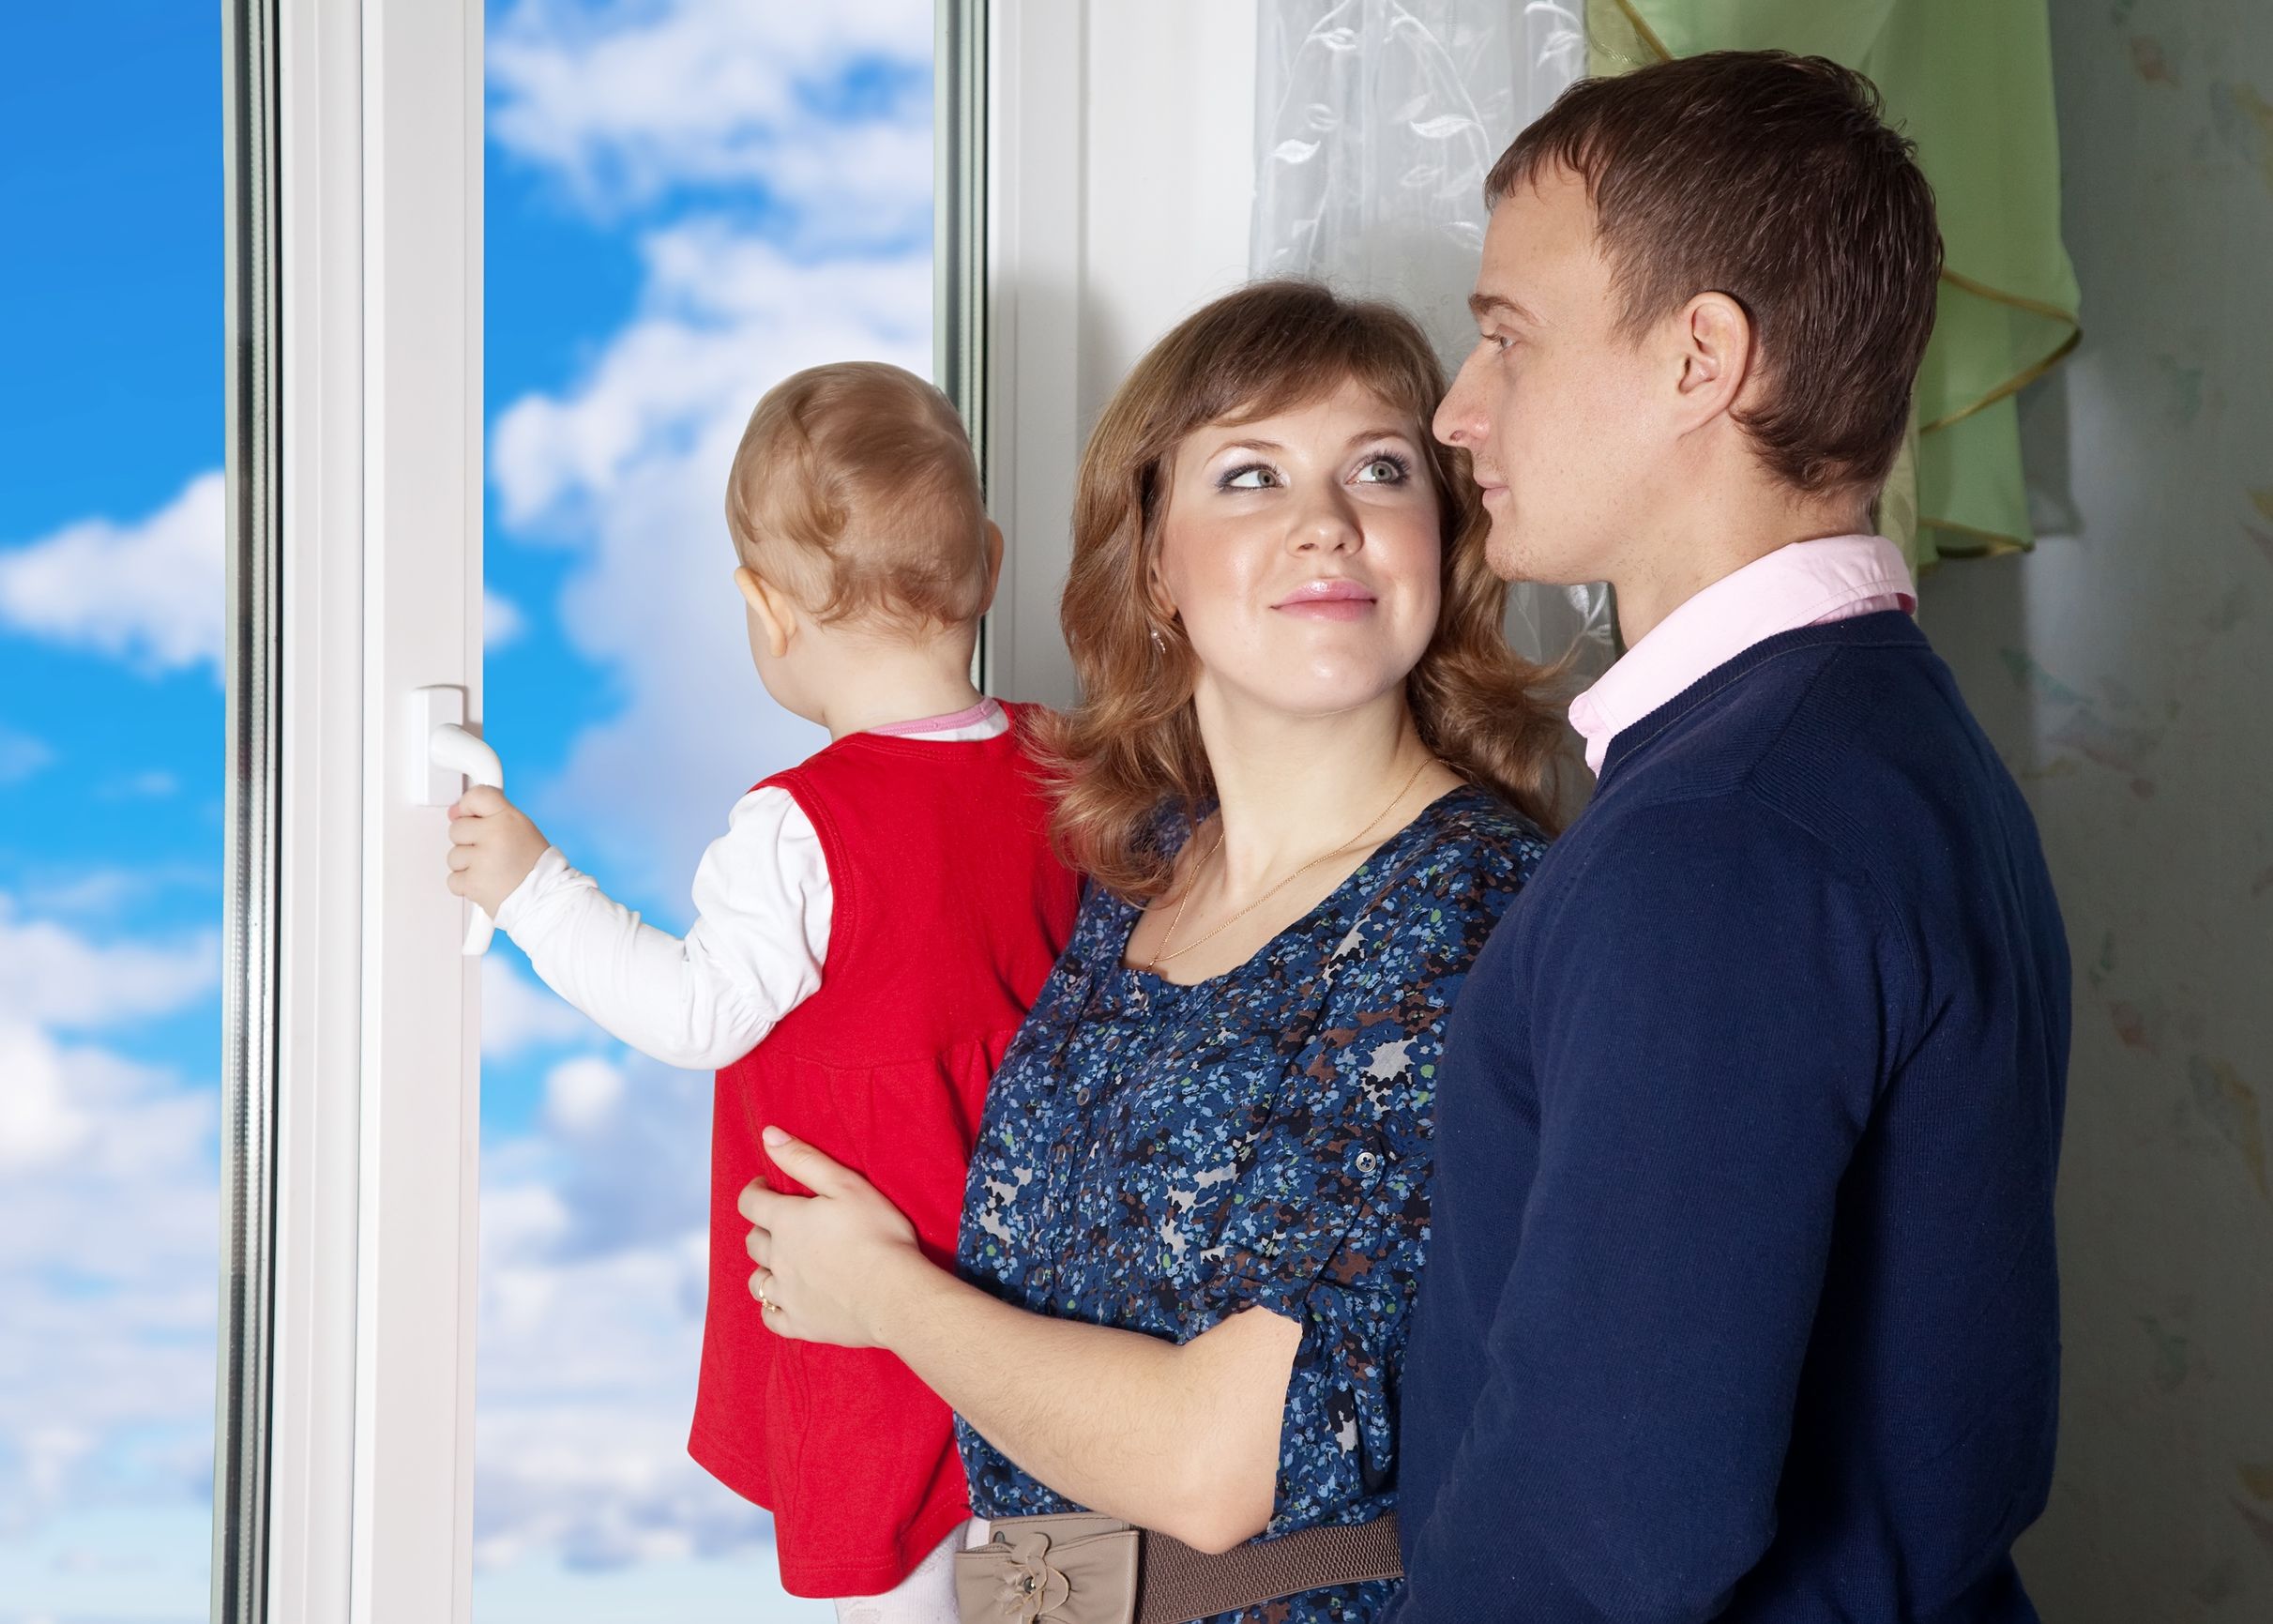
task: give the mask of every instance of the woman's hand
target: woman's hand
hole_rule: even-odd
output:
[[[750,1288],[771,1330],[787,1337],[853,1347],[882,1346],[899,1357],[945,1402],[1040,1480],[1073,1501],[1174,1535],[1205,1551],[1222,1551],[1265,1529],[1272,1513],[1282,1415],[1301,1328],[1292,1319],[1258,1306],[1238,1311],[1188,1343],[1038,1314],[999,1300],[926,1258],[908,1222],[861,1176],[775,1128],[764,1139],[780,1171],[816,1192],[809,1198],[778,1193],[757,1179],[741,1191],[736,1207],[750,1222]]]
[[[492,917],[521,884],[550,843],[530,819],[492,786],[472,786],[449,811],[448,888],[457,895],[470,899]]]
[[[755,1267],[749,1283],[769,1329],[786,1337],[849,1347],[888,1346],[878,1321],[886,1308],[907,1289],[909,1265],[930,1271],[909,1222],[863,1177],[777,1128],[767,1127],[763,1135],[767,1150],[782,1172],[815,1192],[810,1198],[773,1191],[762,1177],[751,1181],[737,1197],[737,1209],[752,1225],[745,1245]]]

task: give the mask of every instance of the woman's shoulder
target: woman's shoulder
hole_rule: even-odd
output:
[[[1212,803],[1197,811],[1174,798],[1164,797],[1141,818],[1137,842],[1141,847],[1173,862],[1206,815],[1213,811]],[[1125,934],[1131,918],[1142,909],[1142,904],[1100,883],[1094,875],[1083,874],[1076,933],[1078,937],[1086,926]]]
[[[1464,874],[1488,884],[1494,882],[1520,888],[1548,850],[1549,838],[1528,816],[1490,790],[1475,784],[1463,784],[1441,797],[1423,815],[1432,819],[1429,842],[1416,867],[1433,875]]]
[[[1464,784],[1439,797],[1401,836],[1388,871],[1356,906],[1356,917],[1335,950],[1338,957],[1362,949],[1373,980],[1414,979],[1430,981],[1462,973],[1506,912],[1546,850],[1546,838],[1527,817],[1487,790]]]

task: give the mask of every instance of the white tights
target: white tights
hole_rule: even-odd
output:
[[[838,1598],[834,1601],[839,1624],[960,1624],[953,1580],[952,1555],[965,1543],[974,1523],[958,1525],[899,1585],[889,1591],[876,1596]]]

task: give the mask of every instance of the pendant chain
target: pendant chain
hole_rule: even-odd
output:
[[[1387,804],[1348,841],[1306,861],[1203,935],[1172,951],[1167,949],[1180,925],[1202,873],[1222,846],[1224,836],[1220,826],[1216,841],[1194,867],[1192,876],[1161,939],[1161,948],[1143,966],[1152,972],[1160,964],[1189,952],[1211,940],[1251,913],[1302,874],[1331,858],[1357,850],[1373,828],[1391,813],[1434,758],[1427,752]]]

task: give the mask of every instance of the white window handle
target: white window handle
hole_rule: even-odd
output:
[[[412,693],[411,722],[415,753],[411,767],[416,798],[425,805],[449,806],[460,797],[459,777],[471,783],[503,788],[503,766],[494,750],[462,725],[465,711],[465,691],[456,687],[439,686],[417,689]],[[473,906],[462,952],[468,957],[486,953],[493,934],[494,921],[477,906]]]

